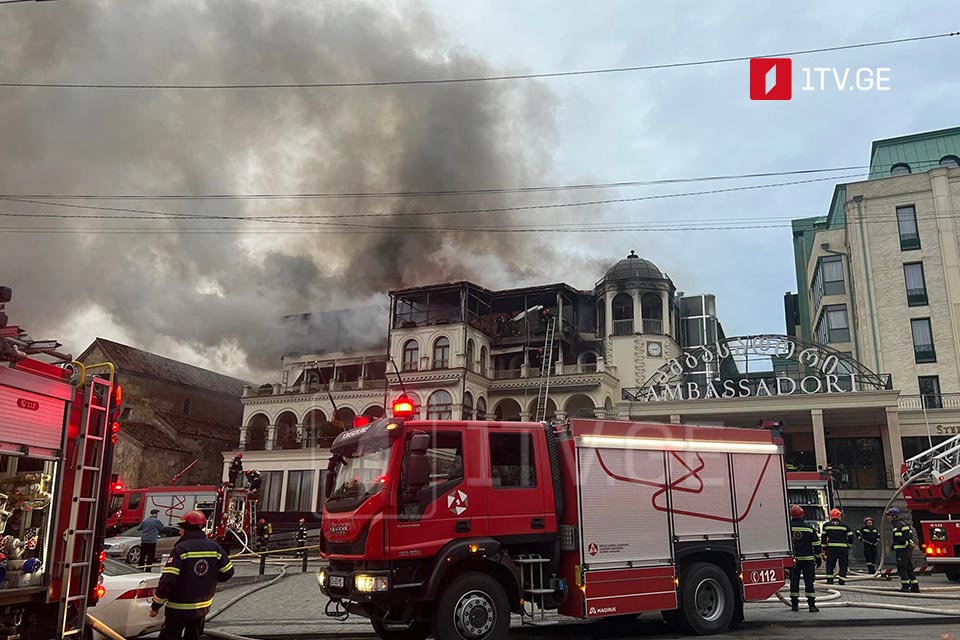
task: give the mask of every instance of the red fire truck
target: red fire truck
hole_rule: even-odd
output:
[[[481,640],[505,638],[512,612],[530,621],[551,609],[580,620],[662,611],[667,620],[690,634],[718,633],[743,616],[743,602],[765,600],[781,588],[792,562],[782,441],[771,431],[576,419],[560,425],[506,422],[416,421],[399,416],[395,415],[340,434],[332,445],[321,536],[321,553],[330,564],[316,576],[322,593],[330,598],[326,614],[341,618],[354,614],[369,617],[379,637],[396,639]]]
[[[904,489],[903,494],[910,510],[923,511],[944,516],[943,520],[921,520],[919,535],[927,562],[937,570],[943,571],[950,581],[960,581],[960,518],[960,473],[960,436],[955,436],[911,458],[904,464],[901,475],[904,482],[912,480]]]
[[[99,581],[103,559],[102,549],[111,458],[118,425],[112,419],[121,400],[111,364],[84,368],[80,363],[69,363],[70,357],[57,352],[57,342],[35,342],[17,327],[6,327],[1,304],[9,300],[9,289],[0,288],[0,491],[0,639],[44,640],[77,637],[83,633],[86,609],[96,603],[103,589]]]
[[[206,486],[183,487],[171,486],[149,487],[138,489],[123,489],[117,490],[115,486],[111,492],[109,511],[107,522],[108,531],[120,531],[140,524],[153,508],[159,511],[159,519],[167,526],[175,526],[184,512],[196,509],[198,503],[208,503],[217,499],[217,486]]]

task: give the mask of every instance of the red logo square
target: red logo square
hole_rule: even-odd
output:
[[[752,58],[750,62],[750,100],[790,100],[792,96],[792,60],[788,58]]]

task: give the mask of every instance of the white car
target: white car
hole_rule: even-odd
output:
[[[121,635],[129,638],[148,633],[159,631],[163,620],[162,614],[152,619],[149,615],[152,600],[160,578],[160,572],[145,573],[125,564],[108,558],[104,563],[105,567],[102,584],[104,591],[96,606],[87,610],[90,614]],[[95,632],[94,638],[99,640],[105,637]]]
[[[130,564],[136,565],[140,562],[142,554],[140,543],[140,530],[136,527],[132,527],[115,536],[108,538],[104,541],[104,549],[109,557],[123,560]],[[180,536],[180,530],[175,527],[165,527],[160,533],[156,549],[156,563],[160,562],[163,556],[170,553]]]

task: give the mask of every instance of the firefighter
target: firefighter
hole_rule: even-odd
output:
[[[849,552],[855,537],[854,532],[845,524],[841,520],[843,514],[840,509],[835,508],[830,511],[830,521],[823,527],[822,542],[826,559],[827,584],[833,584],[835,569],[839,563],[839,585],[845,584],[849,562]]]
[[[798,505],[792,505],[790,509],[793,552],[795,559],[795,566],[791,569],[790,584],[791,611],[799,611],[799,586],[801,575],[804,581],[804,589],[810,613],[819,611],[815,604],[815,569],[821,565],[821,542],[817,531],[804,520],[804,509]]]
[[[238,487],[237,483],[243,472],[242,453],[238,452],[229,466],[228,473],[229,482],[232,487]]]
[[[876,572],[876,567],[877,553],[880,535],[879,530],[875,527],[873,518],[868,516],[864,518],[863,527],[856,531],[857,538],[862,542],[864,550],[864,554],[868,572],[872,574]]]
[[[246,479],[251,496],[255,499],[258,497],[262,482],[262,476],[260,472],[255,469],[245,472]]]
[[[272,525],[263,518],[259,518],[256,529],[257,539],[257,546],[256,551],[266,551],[272,530]]]
[[[910,525],[900,519],[900,509],[895,506],[887,509],[887,516],[892,528],[892,549],[895,554],[898,572],[901,582],[901,592],[911,592],[916,593],[920,591],[912,563],[912,550],[915,545],[913,531]]]
[[[212,603],[218,582],[225,582],[234,575],[233,565],[226,552],[215,542],[207,538],[205,533],[206,517],[201,511],[189,511],[184,514],[178,523],[183,535],[174,547],[161,573],[161,577],[151,606],[150,617],[156,617],[160,609],[166,604],[164,621],[158,640],[171,640],[183,638],[190,640],[199,639],[203,632],[204,619]]]
[[[299,527],[296,533],[296,540],[298,548],[306,546],[307,538],[307,529],[304,518],[300,518],[299,523]],[[306,549],[302,549],[298,551],[298,555],[306,555]]]

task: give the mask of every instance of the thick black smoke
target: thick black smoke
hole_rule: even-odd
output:
[[[418,191],[549,183],[555,132],[555,98],[541,83],[525,82],[321,90],[151,91],[0,88],[0,192],[46,194]],[[359,228],[364,233],[344,234],[327,226],[248,222],[257,234],[229,234],[241,224],[207,220],[68,220],[1,217],[0,282],[16,289],[12,314],[36,334],[71,336],[71,316],[97,305],[145,349],[172,340],[207,354],[213,367],[220,349],[231,348],[245,354],[246,374],[273,370],[282,350],[282,316],[381,302],[388,288],[466,278],[491,286],[507,286],[542,275],[558,262],[546,237],[468,232],[403,234]],[[474,76],[498,73],[478,55],[449,45],[427,11],[417,3],[220,0],[163,2],[65,0],[57,3],[27,3],[3,8],[0,23],[0,75],[3,81],[123,83],[278,83]],[[351,218],[341,223],[425,228],[542,222],[550,218],[499,213],[419,217],[396,216],[411,211],[524,204],[516,196],[471,198],[179,201],[70,201],[74,203],[195,214],[258,216],[364,212],[394,214],[385,218]],[[96,215],[104,212],[0,200],[0,212]],[[9,232],[11,228],[86,229],[85,233],[28,235]],[[97,227],[136,231],[126,235],[97,235]],[[216,234],[181,233],[200,229],[223,230]]]

